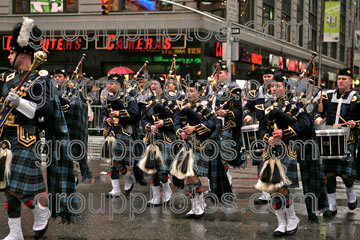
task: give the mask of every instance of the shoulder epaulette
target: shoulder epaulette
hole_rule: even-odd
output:
[[[250,90],[249,92],[249,96],[255,98],[256,96],[256,90]]]

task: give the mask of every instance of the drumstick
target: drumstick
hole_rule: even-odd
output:
[[[348,122],[339,114],[336,115],[345,123]]]
[[[343,123],[334,125],[336,124],[333,125],[335,126],[340,126],[347,125],[347,122]],[[358,121],[354,121],[354,123],[359,123],[360,121],[360,120],[356,120]]]

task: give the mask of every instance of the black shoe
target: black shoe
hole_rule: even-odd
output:
[[[131,187],[127,190],[125,190],[125,195],[128,196],[129,196],[129,195],[133,189],[134,183],[132,183]]]
[[[267,204],[271,201],[268,200],[260,199],[255,199],[254,202],[254,204],[258,205],[263,204]]]
[[[106,198],[118,198],[121,196],[117,195],[113,195],[108,193],[106,194]]]
[[[357,200],[353,203],[348,203],[348,207],[350,210],[354,210],[357,206]]]
[[[310,213],[312,214],[308,215],[308,221],[315,224],[319,224],[319,221],[315,213]]]
[[[147,205],[147,207],[157,207],[161,206],[161,202],[160,204],[153,204],[148,202]]]
[[[286,231],[286,235],[292,235],[296,233],[298,228],[298,225],[296,228],[290,231]]]
[[[193,214],[189,215],[186,215],[186,218],[189,219],[201,219],[202,218],[204,214],[199,215]]]
[[[136,182],[138,183],[142,186],[147,186],[148,184],[148,182],[144,179],[142,179]]]
[[[275,237],[280,237],[286,235],[286,232],[276,231],[273,233],[274,238]]]
[[[336,213],[337,215],[337,210],[333,211],[329,209],[326,209],[323,214],[323,218],[327,218],[327,219],[335,217]]]
[[[47,230],[48,226],[49,223],[47,223],[46,227],[43,229],[38,231],[34,231],[34,239],[41,239],[43,237]]]

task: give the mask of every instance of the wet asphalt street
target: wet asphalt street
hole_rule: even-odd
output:
[[[276,216],[268,210],[258,213],[254,212],[250,207],[250,198],[257,192],[253,187],[256,182],[256,168],[249,163],[245,169],[230,169],[233,179],[233,190],[237,197],[236,204],[232,206],[220,204],[216,207],[209,200],[207,209],[214,212],[205,214],[201,220],[186,219],[185,213],[175,213],[185,205],[180,197],[174,199],[172,207],[167,206],[152,208],[146,207],[141,196],[145,196],[146,200],[149,200],[150,190],[149,186],[142,186],[135,184],[132,197],[119,198],[112,200],[106,199],[104,194],[111,190],[110,178],[105,174],[100,174],[108,171],[108,164],[100,160],[94,147],[89,153],[89,165],[94,174],[92,180],[78,185],[78,192],[84,196],[82,204],[82,220],[76,224],[70,225],[59,224],[59,219],[50,221],[49,227],[44,239],[151,239],[273,239],[272,234],[277,225]],[[338,214],[333,220],[324,220],[319,213],[320,225],[308,223],[305,204],[295,203],[295,211],[301,221],[297,233],[292,236],[279,239],[360,239],[360,208],[350,211],[347,206],[347,200],[344,186],[339,177],[337,194]],[[25,239],[32,239],[32,231],[33,217],[31,212],[23,206],[22,215],[22,226]],[[0,240],[8,234],[7,215],[4,209],[4,195],[0,192]],[[360,199],[360,185],[356,183],[357,198]],[[207,185],[207,179],[202,179],[203,185]],[[173,193],[178,192],[177,188],[172,186]],[[121,177],[121,186],[123,191],[124,181]],[[293,193],[303,193],[300,188]]]

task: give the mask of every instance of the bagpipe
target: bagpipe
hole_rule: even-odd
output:
[[[264,104],[265,112],[265,117],[267,124],[267,128],[275,131],[286,128],[297,121],[301,114],[307,114],[306,109],[312,104],[315,97],[321,90],[321,88],[312,88],[315,93],[310,99],[305,99],[309,88],[314,83],[312,79],[308,79],[304,90],[299,94],[297,93],[300,83],[304,80],[304,76],[316,56],[317,55],[313,54],[310,61],[308,62],[296,83],[294,87],[290,92],[289,96],[289,101],[285,101],[282,103],[276,101],[277,97],[276,96],[272,99],[268,99]],[[278,153],[276,142],[272,149],[274,154],[269,154],[269,144],[265,145],[263,156],[264,162],[259,179],[255,187],[256,189],[265,191],[270,193],[274,192],[283,187],[291,184],[290,180],[287,176],[279,158],[282,154]],[[296,153],[293,154],[296,158]],[[288,148],[287,151],[291,151]]]
[[[64,86],[62,86],[62,97],[70,103],[77,98],[84,88],[84,86],[79,86],[80,82],[83,78],[82,68],[84,60],[85,60],[86,54],[82,54],[82,56],[75,69],[73,72],[70,80],[66,82]]]

